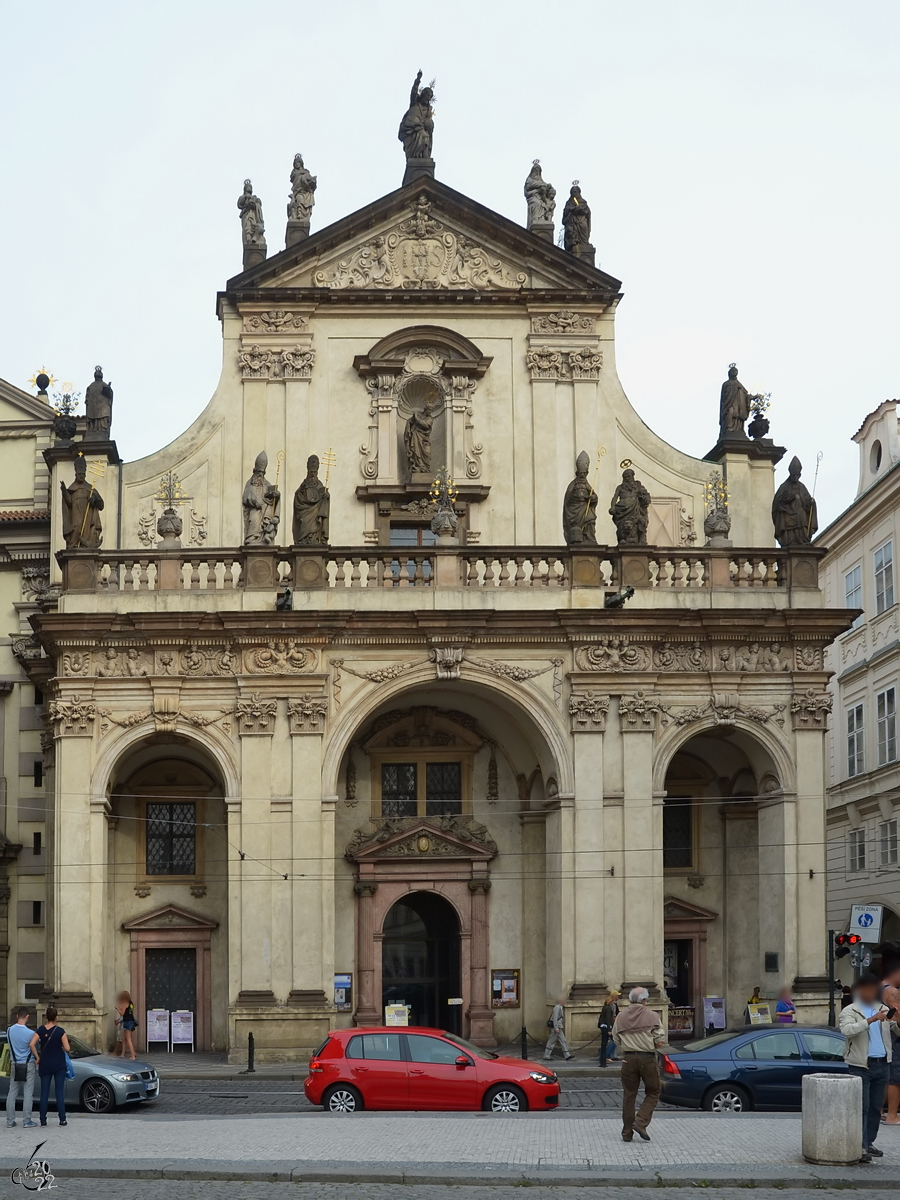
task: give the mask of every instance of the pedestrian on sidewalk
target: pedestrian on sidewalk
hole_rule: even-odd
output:
[[[760,992],[760,985],[755,985],[752,995],[748,998],[747,1005],[744,1012],[744,1021],[746,1025],[751,1025],[751,1011],[750,1006],[756,1004],[762,1003]]]
[[[862,1079],[862,1162],[871,1162],[873,1157],[883,1157],[883,1152],[874,1145],[880,1126],[882,1104],[888,1080],[891,1060],[891,1034],[898,1026],[889,1016],[889,1007],[880,1000],[881,981],[873,972],[864,972],[853,986],[854,1001],[840,1012],[839,1027],[845,1038],[844,1058],[850,1072]]]
[[[566,1061],[571,1059],[575,1056],[569,1052],[564,1030],[565,1022],[565,997],[561,996],[553,1008],[547,1024],[551,1032],[545,1048],[544,1061],[549,1061],[552,1056],[552,1052],[557,1043],[557,1041]]]
[[[622,1140],[632,1142],[634,1129],[644,1141],[651,1141],[648,1127],[660,1096],[661,1086],[657,1051],[666,1041],[665,1033],[658,1013],[646,1007],[649,996],[647,989],[638,986],[629,992],[629,1005],[618,1013],[613,1029],[613,1038],[620,1049],[622,1060],[621,1076],[623,1088],[623,1119]],[[644,1086],[644,1099],[636,1115],[635,1108],[637,1093],[642,1082]]]
[[[784,987],[779,993],[775,1011],[776,1015],[776,1022],[780,1024],[790,1024],[795,1023],[796,1009],[791,997],[790,988]]]
[[[46,1126],[51,1083],[55,1084],[56,1103],[60,1126],[67,1126],[65,1103],[65,1085],[67,1069],[66,1056],[71,1048],[65,1030],[57,1024],[58,1011],[55,1007],[49,1006],[46,1011],[44,1023],[33,1036],[29,1047],[38,1060],[38,1074],[41,1080],[40,1110],[40,1126]]]
[[[136,1060],[136,1055],[133,1040],[133,1034],[137,1026],[137,1022],[133,1002],[128,991],[122,991],[117,998],[115,1007],[117,1032],[121,1038],[122,1046],[121,1057]],[[117,1040],[115,1056],[119,1056]]]
[[[885,1125],[900,1125],[900,1059],[900,1042],[897,1035],[897,1025],[895,1025],[891,1045],[891,1054],[887,1092],[887,1111],[885,1117]],[[894,960],[884,975],[881,993],[881,1001],[900,1015],[900,962]]]
[[[11,1067],[8,1093],[6,1103],[6,1119],[8,1129],[16,1126],[16,1101],[21,1092],[22,1100],[23,1127],[36,1127],[32,1117],[34,1088],[37,1063],[31,1049],[31,1043],[33,1032],[27,1025],[29,1011],[27,1007],[21,1006],[15,1010],[16,1023],[8,1028],[7,1036],[10,1049]]]
[[[601,1032],[601,1041],[599,1053],[599,1066],[604,1069],[609,1061],[614,1061],[616,1051],[615,1044],[611,1039],[611,1031],[619,1011],[617,1002],[621,994],[617,989],[611,989],[608,993],[605,1004],[601,1010],[598,1020],[598,1027]]]

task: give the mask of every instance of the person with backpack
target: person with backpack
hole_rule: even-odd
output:
[[[51,1083],[55,1084],[56,1107],[60,1126],[66,1126],[65,1089],[68,1067],[67,1056],[71,1047],[65,1030],[57,1024],[58,1011],[55,1007],[49,1006],[46,1011],[44,1023],[33,1036],[30,1043],[31,1052],[38,1058],[38,1074],[41,1080],[40,1111],[40,1126],[46,1126]]]
[[[544,1061],[549,1061],[552,1056],[552,1052],[557,1043],[557,1041],[566,1061],[571,1059],[575,1056],[569,1052],[564,1030],[565,1022],[565,997],[560,997],[552,1010],[551,1015],[546,1024],[551,1032],[545,1048]]]
[[[606,1000],[598,1019],[598,1027],[601,1032],[601,1041],[599,1053],[599,1067],[605,1068],[608,1062],[615,1061],[616,1049],[615,1044],[611,1039],[611,1032],[619,1011],[618,1000],[621,994],[617,989],[611,989],[608,993]]]
[[[22,1097],[23,1127],[35,1127],[37,1123],[32,1120],[33,1100],[36,1070],[36,1061],[31,1050],[32,1031],[27,1025],[29,1011],[27,1007],[21,1006],[15,1010],[16,1023],[8,1028],[7,1037],[10,1053],[10,1076],[6,1107],[7,1128],[13,1128],[16,1124],[16,1101],[21,1091]]]

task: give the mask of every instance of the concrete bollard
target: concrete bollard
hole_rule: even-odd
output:
[[[826,1165],[847,1165],[857,1163],[862,1155],[862,1081],[858,1076],[842,1073],[817,1073],[804,1076],[802,1082],[802,1155],[810,1163]]]

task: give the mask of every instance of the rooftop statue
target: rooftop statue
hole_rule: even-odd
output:
[[[796,456],[790,461],[788,478],[777,490],[773,499],[772,514],[776,539],[782,548],[809,545],[818,528],[816,502],[800,479],[802,466]]]
[[[578,255],[580,248],[589,248],[591,233],[591,209],[583,197],[578,181],[574,181],[570,191],[570,195],[564,207],[562,221],[565,231],[564,242],[565,250]]]
[[[86,479],[87,462],[81,454],[74,461],[75,480],[69,487],[61,480],[62,504],[62,530],[67,549],[91,548],[98,549],[102,542],[102,528],[99,513],[105,506],[101,496]]]
[[[432,87],[419,88],[423,73],[419,69],[411,90],[409,107],[400,124],[397,138],[402,142],[407,160],[428,160],[432,157],[433,119],[433,111],[431,104],[433,97]]]
[[[279,523],[280,492],[266,477],[268,462],[267,453],[261,452],[255,460],[253,472],[243,491],[242,500],[244,519],[244,546],[273,545]]]
[[[327,545],[329,537],[330,492],[318,478],[320,460],[316,455],[311,455],[307,462],[307,476],[295,493],[293,504],[293,545]]]
[[[619,545],[647,545],[648,512],[651,497],[640,481],[636,480],[634,471],[630,469],[623,470],[622,481],[614,493],[609,511],[617,530],[617,541]]]
[[[85,390],[85,413],[87,421],[87,427],[84,440],[101,441],[110,441],[111,421],[111,413],[113,398],[113,391],[110,384],[104,381],[102,367],[98,365],[95,369],[93,382]]]
[[[744,424],[750,413],[751,403],[756,397],[751,395],[738,379],[738,368],[733,362],[729,367],[727,380],[722,384],[720,400],[720,438],[745,437]]]
[[[527,227],[530,231],[536,226],[552,225],[556,206],[556,189],[543,178],[539,159],[535,159],[531,170],[525,181],[524,192],[527,204]]]
[[[245,179],[242,193],[237,200],[242,227],[243,265],[245,270],[265,260],[267,247],[261,200],[253,194],[251,180]]]
[[[297,153],[294,157],[290,178],[291,184],[291,192],[287,206],[288,223],[286,244],[290,245],[308,235],[311,221],[311,214],[314,206],[317,180],[304,165],[302,155]]]
[[[597,494],[587,478],[590,467],[590,457],[583,450],[576,459],[576,475],[567,487],[564,497],[562,516],[564,538],[567,545],[586,544],[596,544]]]

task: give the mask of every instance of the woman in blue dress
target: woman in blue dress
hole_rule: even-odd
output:
[[[65,1030],[56,1023],[58,1014],[56,1007],[50,1006],[46,1011],[44,1024],[39,1027],[31,1041],[31,1050],[38,1061],[38,1072],[41,1083],[40,1108],[40,1125],[46,1127],[51,1082],[55,1082],[56,1103],[60,1126],[67,1126],[65,1103],[65,1085],[67,1074],[66,1054],[71,1050]]]

